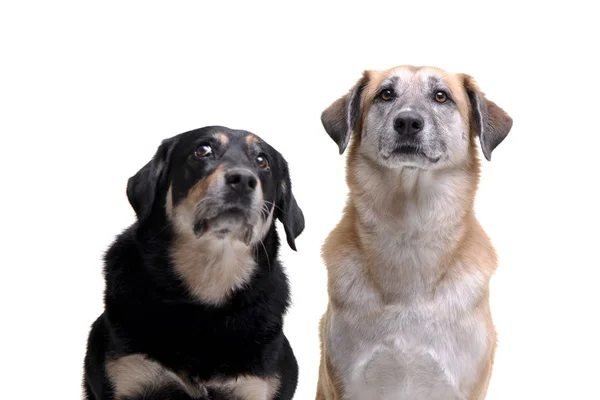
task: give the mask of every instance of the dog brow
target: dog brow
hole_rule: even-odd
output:
[[[246,136],[246,143],[250,146],[254,145],[255,144],[259,143],[259,139],[257,136],[250,134]]]
[[[441,88],[446,88],[447,86],[444,81],[440,77],[434,76],[429,76],[427,79],[427,83],[429,90],[433,91],[434,90]]]
[[[387,87],[395,87],[400,79],[399,76],[392,76],[383,80],[380,86],[380,88]]]
[[[214,137],[218,140],[224,145],[227,145],[229,142],[229,137],[225,134],[221,132],[218,132],[214,134]]]

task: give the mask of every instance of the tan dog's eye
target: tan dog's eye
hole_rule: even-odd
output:
[[[439,103],[444,103],[446,102],[448,98],[446,93],[442,91],[439,91],[435,93],[435,100]]]
[[[379,96],[382,100],[387,101],[389,101],[393,99],[394,93],[393,91],[389,89],[386,89],[382,91]]]
[[[198,146],[194,152],[194,156],[199,159],[204,158],[213,154],[213,152],[212,147],[208,144],[203,144],[199,146]]]
[[[262,169],[264,169],[268,168],[269,165],[267,160],[264,156],[260,155],[256,157],[255,161],[258,167]]]

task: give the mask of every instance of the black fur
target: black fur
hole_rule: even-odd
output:
[[[114,399],[113,389],[104,367],[106,360],[138,353],[157,361],[165,367],[193,380],[206,381],[216,378],[233,378],[245,375],[264,377],[277,375],[282,379],[277,399],[291,399],[295,391],[298,371],[296,360],[282,329],[284,315],[289,304],[289,284],[278,259],[279,240],[274,220],[262,242],[254,250],[257,266],[254,275],[245,287],[233,293],[222,306],[205,305],[189,295],[183,283],[173,271],[169,250],[175,235],[165,211],[165,198],[170,183],[184,178],[194,180],[182,172],[180,161],[186,158],[190,148],[198,139],[218,131],[236,137],[248,133],[220,127],[208,127],[185,133],[164,141],[152,161],[129,180],[127,194],[139,220],[118,236],[105,255],[105,311],[92,325],[85,358],[84,391],[86,399]],[[260,176],[264,191],[269,189],[277,206],[276,216],[284,224],[290,246],[294,248],[294,240],[304,229],[304,218],[293,196],[286,163],[282,156],[263,141],[261,147],[271,161],[270,176]],[[134,399],[191,399],[181,387],[172,384]],[[209,387],[209,399],[235,399],[231,395]]]

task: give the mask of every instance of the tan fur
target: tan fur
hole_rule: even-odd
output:
[[[145,357],[139,354],[135,354],[106,362],[106,372],[114,390],[116,400],[126,397],[131,397],[135,395],[146,391],[164,386],[173,381],[173,378],[167,375],[164,370],[159,364],[149,360]]]
[[[194,398],[201,398],[207,394],[206,387],[212,387],[224,390],[244,400],[272,400],[280,388],[280,379],[276,376],[262,378],[251,376],[242,376],[235,379],[217,379],[204,382],[195,382],[163,367],[162,365],[140,354],[133,354],[106,362],[106,368],[107,374],[114,389],[116,400],[128,397],[134,397],[173,384],[179,386]]]
[[[138,395],[158,390],[166,386],[175,384],[180,387],[193,397],[200,397],[207,394],[205,385],[193,384],[183,377],[165,368],[159,363],[140,354],[132,354],[111,360],[106,363],[106,369],[109,380],[114,388],[116,400],[128,397],[134,397]]]
[[[209,237],[199,241],[191,232],[186,234],[181,234],[174,246],[172,253],[176,270],[188,287],[191,294],[206,303],[217,305],[222,304],[234,290],[238,289],[248,282],[254,272],[255,262],[252,255],[244,243],[230,238],[213,240]]]
[[[176,219],[179,218],[179,221],[175,221],[176,224],[185,218],[189,218],[187,220],[192,220],[189,216],[194,210],[199,201],[205,197],[208,187],[214,183],[224,175],[224,165],[219,165],[212,174],[197,182],[189,191],[187,195],[177,206],[175,211]],[[172,212],[173,211],[171,187],[169,190],[167,201],[167,211]]]
[[[174,261],[174,268],[188,288],[189,292],[194,296],[205,303],[217,305],[222,304],[233,291],[243,286],[251,277],[254,271],[255,263],[252,253],[247,245],[233,237],[218,239],[212,234],[207,234],[198,239],[188,224],[193,220],[193,214],[197,204],[205,195],[208,188],[222,177],[224,167],[220,166],[211,175],[200,181],[192,188],[187,196],[173,210],[172,201],[167,200],[167,211],[172,217],[177,236],[172,249],[171,256]],[[171,198],[171,190],[167,195]]]
[[[229,138],[226,134],[222,133],[219,132],[214,135],[221,143],[221,144],[226,145],[229,143]]]
[[[470,135],[468,142],[468,155],[464,165],[423,172],[393,170],[382,166],[360,152],[361,120],[356,126],[348,151],[346,176],[350,194],[341,220],[325,241],[321,252],[328,271],[329,306],[320,324],[321,356],[317,400],[358,399],[345,385],[353,370],[339,370],[332,346],[352,346],[342,340],[358,341],[363,346],[368,346],[362,335],[389,314],[397,311],[404,315],[431,315],[478,326],[485,334],[481,339],[484,352],[473,356],[481,360],[473,373],[460,375],[460,382],[450,382],[458,393],[435,398],[477,400],[485,398],[491,373],[496,343],[496,335],[489,308],[489,281],[497,265],[496,254],[488,238],[475,217],[473,208],[480,170],[475,129],[472,119],[471,107],[465,89],[465,75],[455,75],[436,68],[403,66],[384,71],[366,71],[358,84],[364,84],[361,115],[364,119],[381,82],[391,74],[410,72],[414,74],[434,74],[443,78],[457,104],[460,116]],[[391,248],[381,241],[387,231],[390,235],[398,234],[398,244],[411,251],[411,246],[426,246],[431,248],[431,258],[398,264],[392,257]],[[336,334],[339,321],[354,321],[351,331],[343,340]],[[448,191],[441,191],[444,197],[434,197],[435,187],[448,184]],[[436,201],[443,205],[432,215],[427,214]],[[443,371],[441,376],[452,377],[452,372]],[[426,220],[419,215],[428,215]]]
[[[321,319],[319,326],[319,331],[321,347],[321,357],[319,369],[319,384],[317,388],[316,400],[324,400],[329,399],[334,400],[338,400],[342,398],[342,390],[341,383],[338,378],[338,376],[331,362],[332,361],[324,356],[327,354],[326,343],[323,339],[328,335],[324,331],[327,325],[327,321],[326,320],[328,315],[327,310]]]
[[[258,143],[259,140],[257,136],[253,135],[247,135],[246,138],[246,142],[248,146],[250,146],[256,143]]]
[[[240,377],[235,380],[231,380],[224,382],[216,381],[212,381],[208,383],[210,386],[221,387],[225,389],[231,390],[232,394],[246,400],[265,400],[272,399],[278,392],[280,385],[280,381],[279,377],[269,377],[264,379],[257,377]]]

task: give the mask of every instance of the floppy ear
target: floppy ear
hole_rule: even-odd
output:
[[[511,117],[503,110],[493,102],[486,99],[485,95],[481,91],[472,77],[464,74],[464,84],[471,106],[473,119],[484,155],[488,161],[490,161],[492,152],[505,138],[510,131],[513,122]]]
[[[360,121],[362,97],[363,90],[367,84],[369,79],[367,71],[364,71],[362,77],[348,93],[330,105],[321,115],[321,121],[326,131],[339,147],[339,153],[343,154],[349,142],[352,132],[360,132]]]
[[[298,205],[292,191],[291,182],[287,165],[285,161],[282,162],[283,178],[282,183],[279,189],[279,196],[275,214],[276,218],[280,220],[284,227],[288,244],[295,252],[296,250],[295,239],[301,234],[305,226],[304,216],[302,211]]]
[[[138,221],[142,223],[149,217],[153,208],[155,202],[159,184],[166,176],[171,153],[176,139],[172,138],[163,141],[152,159],[147,164],[128,180],[127,191],[127,196],[129,201],[137,216]]]

